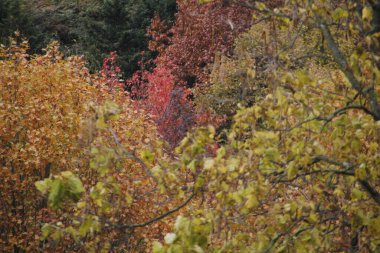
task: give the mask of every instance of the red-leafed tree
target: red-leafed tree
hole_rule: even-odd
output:
[[[143,70],[136,72],[131,79],[127,81],[127,85],[132,87],[132,97],[139,98],[138,103],[151,114],[157,125],[158,130],[167,142],[173,147],[184,137],[189,129],[194,125],[195,121],[194,119],[195,115],[192,104],[188,97],[192,92],[188,89],[176,84],[175,78],[170,69],[171,63],[166,66],[158,66],[151,71]]]
[[[212,63],[216,52],[228,54],[232,47],[234,39],[237,35],[249,28],[251,23],[251,10],[241,6],[231,5],[218,0],[204,4],[194,0],[189,1],[177,0],[178,11],[174,25],[170,28],[157,17],[153,19],[148,33],[152,39],[149,45],[150,49],[158,52],[159,56],[155,61],[156,67],[151,73],[144,70],[137,72],[128,83],[131,87],[132,95],[141,99],[141,101],[155,119],[161,133],[172,146],[176,145],[193,125],[210,123],[211,118],[208,112],[197,112],[190,98],[193,93],[188,89],[198,84],[206,82],[208,78],[207,66]]]
[[[147,81],[145,89],[147,98],[146,103],[145,103],[151,114],[156,118],[161,117],[163,113],[166,109],[170,102],[171,94],[173,90],[175,85],[174,81],[174,77],[170,71],[167,67],[157,67],[151,72],[145,71],[144,76]]]
[[[170,98],[169,102],[157,119],[158,128],[159,132],[163,133],[163,137],[170,143],[172,147],[176,146],[182,139],[190,129],[196,122],[195,118],[196,116],[192,102],[188,98],[191,92],[187,89],[183,87],[174,87],[170,94]]]
[[[142,69],[133,76],[128,83],[134,97],[140,99],[140,103],[150,112],[155,119],[159,130],[168,142],[174,145],[185,135],[186,131],[194,125],[204,125],[210,123],[217,123],[220,118],[212,117],[208,108],[194,107],[191,100],[192,94],[189,89],[200,84],[206,83],[210,72],[208,66],[214,62],[214,58],[217,53],[227,55],[231,54],[235,38],[251,26],[253,8],[238,4],[232,1],[216,0],[201,4],[195,0],[177,0],[178,11],[174,25],[170,28],[157,16],[153,20],[148,32],[152,39],[149,44],[149,49],[160,53],[154,63],[157,67],[151,72]]]
[[[121,70],[119,66],[117,65],[118,55],[114,52],[110,52],[110,56],[105,58],[103,62],[102,68],[99,73],[102,79],[104,79],[104,85],[110,89],[110,90],[117,89],[124,89],[124,82],[120,79],[121,77]]]
[[[197,114],[190,99],[191,92],[188,88],[207,80],[206,66],[213,61],[214,54],[219,51],[226,53],[230,48],[237,34],[249,27],[250,13],[251,11],[242,7],[234,7],[224,4],[220,1],[200,5],[197,1],[187,1],[177,0],[178,11],[174,25],[170,29],[158,16],[153,19],[148,33],[152,39],[149,44],[150,49],[158,52],[159,56],[155,61],[156,67],[151,73],[144,70],[135,73],[129,83],[133,96],[140,98],[142,102],[155,119],[160,132],[171,145],[175,145],[197,121],[205,123],[205,113]]]
[[[157,52],[159,55],[163,55],[166,49],[170,44],[170,40],[171,34],[169,31],[171,27],[168,26],[168,24],[161,20],[160,16],[156,15],[152,20],[150,26],[147,31],[147,36],[148,34],[151,38],[151,39],[148,44],[148,48],[153,51]]]
[[[208,75],[206,66],[213,62],[215,53],[220,52],[227,55],[231,49],[236,36],[250,27],[252,18],[252,10],[244,7],[227,3],[228,1],[217,0],[205,4],[201,4],[195,0],[188,1],[182,0],[177,1],[178,10],[175,23],[166,33],[163,23],[156,19],[152,21],[152,26],[148,32],[152,38],[149,49],[158,51],[160,54],[156,61],[158,65],[165,65],[169,62],[173,63],[172,72],[177,81],[183,82],[188,87],[192,87],[197,84],[205,82]]]

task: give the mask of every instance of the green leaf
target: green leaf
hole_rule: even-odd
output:
[[[204,169],[207,170],[211,169],[214,165],[215,163],[214,159],[206,159],[204,163]]]
[[[253,195],[253,194],[249,196],[245,204],[245,207],[249,209],[253,208],[254,207],[258,206],[259,203],[257,199],[256,195]]]
[[[205,180],[206,179],[202,176],[199,176],[196,180],[195,185],[194,183],[194,188],[197,189],[201,188],[204,184]]]
[[[48,191],[50,187],[51,181],[50,179],[46,179],[42,181],[39,181],[35,182],[35,185],[38,190],[43,194],[46,194]]]
[[[108,125],[107,124],[104,119],[104,117],[99,117],[97,121],[96,122],[96,127],[100,129],[104,129],[107,128]]]
[[[144,150],[141,152],[141,156],[143,160],[149,163],[152,163],[154,159],[154,156],[150,150]]]
[[[48,201],[50,205],[53,209],[59,209],[60,207],[60,203],[62,199],[62,195],[63,193],[61,180],[54,180],[51,184],[51,189],[48,197]]]
[[[256,8],[260,10],[261,11],[265,10],[266,9],[266,5],[264,3],[260,2],[256,2]]]
[[[49,224],[44,224],[42,228],[41,227],[42,234],[42,238],[43,240],[47,239],[47,238],[50,234],[54,232],[55,228]]]
[[[296,176],[298,172],[298,168],[294,162],[292,162],[294,161],[290,162],[287,168],[288,181],[289,180],[290,180],[294,178]]]
[[[364,192],[356,188],[354,188],[351,193],[351,195],[352,199],[357,200],[361,200],[364,196]]]
[[[165,249],[164,249],[162,244],[160,242],[154,241],[153,244],[153,250],[152,248],[153,253],[165,253]]]
[[[338,7],[340,8],[335,9],[332,14],[332,18],[337,21],[341,20],[339,19],[347,18],[348,16],[348,11],[345,9]]]

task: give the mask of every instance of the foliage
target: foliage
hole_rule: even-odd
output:
[[[165,242],[166,250],[161,243],[156,242],[153,247],[153,252],[156,253],[166,252],[165,250],[172,252],[203,252],[202,248],[205,248],[207,245],[207,234],[210,233],[210,226],[206,224],[200,219],[193,220],[192,222],[186,218],[182,216],[178,216],[174,226],[174,233],[170,233],[165,236]]]
[[[235,49],[233,55],[229,57],[222,55],[217,56],[210,75],[210,80],[208,84],[195,89],[195,103],[197,107],[210,108],[218,115],[225,118],[222,128],[227,128],[231,123],[233,115],[235,115],[239,105],[247,107],[252,106],[257,99],[266,91],[267,86],[264,61],[263,60],[263,53],[258,45],[261,37],[258,31],[262,31],[255,26],[248,32],[240,36],[236,41]],[[262,64],[262,68],[257,68],[256,61]]]
[[[101,1],[98,11],[101,18],[99,21],[103,23],[103,29],[90,30],[91,34],[90,40],[84,42],[84,48],[92,47],[93,41],[99,41],[103,57],[105,52],[116,51],[120,57],[119,62],[124,72],[129,76],[138,69],[138,61],[141,60],[141,51],[146,51],[144,55],[144,60],[152,59],[156,55],[148,49],[148,44],[149,38],[146,34],[146,30],[149,26],[154,16],[160,16],[163,21],[169,25],[174,17],[176,6],[175,0],[166,0],[162,1],[148,0],[139,1],[133,0],[113,0],[111,1]],[[104,42],[99,37],[106,38]],[[99,34],[101,31],[101,37]]]
[[[111,89],[117,89],[121,92],[125,87],[124,83],[121,80],[121,70],[119,66],[117,64],[118,55],[114,52],[110,52],[110,56],[103,59],[103,63],[102,68],[100,72],[101,77],[106,81],[105,85],[109,87]]]
[[[140,97],[147,98],[143,102],[150,111],[155,110],[161,113],[154,112],[158,126],[165,139],[174,146],[183,138],[192,126],[211,122],[217,123],[219,119],[212,117],[209,108],[200,106],[196,109],[191,101],[193,96],[190,88],[197,84],[204,83],[207,79],[207,71],[205,67],[212,63],[216,52],[227,53],[230,49],[234,39],[238,34],[249,27],[251,18],[251,11],[243,7],[226,5],[221,1],[212,1],[206,4],[201,4],[196,1],[177,1],[178,7],[175,24],[170,29],[157,15],[153,20],[148,32],[152,39],[149,43],[149,48],[160,53],[154,63],[157,67],[150,73],[144,70],[137,72],[130,84],[139,91]],[[160,74],[162,71],[171,72],[165,75],[170,77],[170,81],[162,82]],[[162,104],[168,105],[164,110]],[[166,95],[161,94],[164,90]],[[140,84],[146,82],[146,85]]]
[[[38,243],[39,236],[37,232],[39,230],[38,221],[45,220],[46,214],[44,201],[39,198],[34,188],[34,181],[42,178],[49,177],[50,173],[65,170],[74,170],[80,167],[83,153],[80,146],[75,144],[80,132],[81,116],[85,116],[88,112],[85,106],[93,94],[93,90],[86,82],[87,71],[79,57],[74,57],[64,60],[58,50],[58,44],[51,44],[47,49],[45,55],[37,56],[29,56],[26,52],[29,46],[24,41],[19,47],[14,40],[10,48],[1,47],[0,52],[1,85],[0,110],[0,158],[2,170],[1,177],[1,236],[1,248],[6,251],[22,249],[28,250],[35,248]]]
[[[228,53],[236,36],[243,31],[249,28],[251,23],[251,11],[243,7],[223,4],[226,1],[214,1],[204,4],[199,4],[196,0],[187,1],[177,0],[178,9],[175,22],[171,29],[165,34],[155,33],[152,40],[157,42],[149,44],[156,50],[158,45],[162,45],[162,41],[169,41],[168,45],[164,51],[160,55],[157,61],[159,65],[173,64],[172,72],[175,77],[177,82],[184,82],[185,86],[192,87],[196,84],[202,83],[207,80],[207,72],[205,68],[208,64],[212,63],[216,52]],[[152,24],[157,26],[157,22]],[[153,26],[156,30],[158,28]]]
[[[4,204],[1,208],[0,246],[7,251],[118,252],[145,252],[150,248],[156,252],[380,252],[380,175],[379,171],[380,115],[380,60],[378,1],[355,1],[295,0],[277,8],[267,7],[262,1],[222,1],[207,1],[203,6],[191,1],[180,1],[180,10],[172,35],[158,18],[154,20],[149,32],[155,39],[150,45],[160,53],[154,69],[149,72],[142,68],[131,80],[138,88],[132,101],[126,94],[114,51],[104,60],[102,72],[91,75],[80,57],[63,58],[56,44],[52,44],[43,56],[26,54],[28,44],[13,42],[9,48],[0,47],[1,88],[0,113],[0,160],[2,166],[0,196]],[[229,128],[219,135],[213,125],[190,131],[169,156],[157,132],[171,131],[166,137],[174,146],[189,128],[181,128],[199,117],[189,99],[193,94],[183,87],[210,80],[209,86],[197,87],[196,102],[209,107],[220,114],[234,115]],[[219,49],[212,47],[225,35],[229,38],[231,30],[222,29],[218,18],[206,25],[207,16],[192,15],[198,12],[216,17],[225,10],[231,10],[232,18],[253,12],[253,26],[235,41],[234,51],[230,51],[233,38],[222,41]],[[189,56],[186,44],[173,43],[177,40],[190,42],[205,55],[217,57],[209,80],[205,66],[215,60],[199,61],[200,52],[193,52],[197,59],[188,59],[192,65],[179,61],[183,54]],[[195,32],[212,29],[214,22],[217,28],[216,38],[204,38]],[[165,219],[179,212],[171,232],[172,219]],[[46,196],[46,201],[36,194],[36,189]],[[201,26],[182,26],[193,22]],[[222,105],[221,100],[231,101]]]
[[[226,143],[217,150],[215,157],[201,158],[202,147],[197,144],[201,138],[213,142],[213,131],[190,135],[179,150],[182,167],[195,168],[197,172],[196,183],[201,179],[201,187],[205,204],[194,213],[189,214],[197,225],[199,218],[213,227],[206,246],[196,245],[196,252],[331,252],[337,251],[378,252],[380,246],[378,224],[380,212],[379,175],[378,171],[379,157],[378,151],[380,110],[378,98],[380,90],[378,62],[377,37],[365,32],[371,29],[372,6],[369,2],[361,9],[359,16],[356,11],[356,1],[348,2],[348,5],[323,1],[298,1],[271,14],[271,20],[278,27],[290,31],[288,43],[280,39],[276,44],[278,48],[267,55],[271,64],[268,73],[270,78],[268,94],[251,107],[240,109],[236,115]],[[191,235],[185,238],[170,240],[165,247],[156,247],[157,252],[171,252],[179,245],[191,242]],[[302,65],[294,63],[295,55],[308,60]],[[176,229],[168,238],[175,238],[185,231]],[[264,15],[269,14],[265,6],[257,5]],[[311,46],[315,44],[324,48],[319,51]],[[299,12],[293,13],[295,5]],[[341,33],[348,33],[346,39]],[[207,229],[202,235],[207,236]],[[363,31],[357,27],[365,27]]]
[[[253,26],[250,30],[245,33],[240,35],[235,41],[235,46],[233,54],[229,57],[224,55],[217,55],[209,79],[209,83],[195,89],[195,102],[198,107],[208,107],[213,109],[218,115],[227,117],[222,128],[229,128],[233,117],[240,106],[247,107],[253,106],[256,101],[266,94],[273,83],[273,79],[271,75],[278,64],[275,58],[279,48],[285,51],[290,36],[289,31],[283,28],[283,24],[273,21],[268,22],[262,21]],[[307,55],[314,51],[321,39],[317,33],[309,33],[304,36],[300,36],[298,40],[293,42],[291,50],[287,50],[286,60],[289,68],[298,68],[306,66],[302,59],[307,58]]]
[[[151,114],[157,125],[158,130],[166,141],[174,148],[195,123],[195,113],[191,101],[187,98],[191,94],[191,90],[176,85],[175,78],[170,69],[170,66],[157,66],[151,71],[145,70],[136,72],[131,79],[127,81],[129,87],[132,87],[132,97],[141,98],[138,102],[145,110]]]
[[[154,181],[144,166],[143,160],[150,164],[155,162],[148,157],[153,156],[164,160],[161,145],[153,123],[124,93],[123,85],[116,77],[119,70],[114,64],[115,54],[105,61],[104,68],[100,74],[91,75],[80,57],[75,56],[65,59],[58,50],[59,45],[55,42],[47,48],[45,55],[27,55],[28,44],[24,42],[19,46],[14,40],[9,48],[1,47],[0,52],[1,86],[0,115],[1,119],[0,126],[1,196],[0,249],[7,251],[73,251],[96,250],[100,247],[111,247],[116,250],[140,250],[147,246],[143,238],[157,238],[164,230],[165,224],[157,224],[149,231],[136,229],[130,230],[126,235],[125,228],[116,233],[98,226],[98,217],[108,218],[113,222],[137,222],[148,219],[161,210],[159,205],[151,202],[152,197],[161,202],[165,195],[160,195]],[[36,183],[37,189],[49,195],[47,203],[38,193],[34,185],[37,180],[44,180]],[[85,207],[80,204],[76,209],[76,203],[84,198],[91,201]],[[103,229],[101,235],[94,233],[101,228]],[[42,234],[39,232],[43,223],[47,223],[42,230]],[[108,102],[111,99],[121,106]],[[128,240],[128,246],[121,242]],[[110,212],[110,206],[116,208]],[[124,149],[120,147],[128,143]]]
[[[85,54],[91,71],[100,70],[102,59],[111,51],[116,51],[120,56],[119,61],[124,73],[129,76],[138,69],[137,61],[140,60],[140,51],[147,51],[144,58],[149,59],[155,57],[155,53],[148,50],[148,36],[146,36],[146,30],[154,16],[158,14],[168,25],[173,19],[176,7],[175,0],[165,0],[161,1],[149,0],[140,1],[130,0],[112,0],[108,1],[96,0],[75,1],[67,0],[58,1],[48,0],[5,0],[0,3],[0,42],[6,44],[8,37],[17,29],[30,40],[32,52],[38,52],[53,39],[58,40],[65,55],[78,54]]]
[[[91,252],[108,251],[124,251],[139,252],[143,251],[149,242],[148,238],[156,238],[165,230],[165,224],[156,224],[149,230],[139,230],[140,225],[149,219],[162,209],[157,202],[165,201],[165,196],[155,189],[157,178],[152,175],[147,166],[155,163],[153,157],[161,157],[159,148],[155,153],[153,149],[159,147],[159,142],[154,142],[154,132],[144,132],[138,127],[149,127],[146,123],[133,121],[139,119],[139,115],[129,113],[128,117],[135,116],[133,120],[124,121],[119,113],[121,108],[113,103],[107,102],[102,106],[95,108],[96,116],[92,121],[97,133],[91,146],[89,166],[91,177],[85,176],[88,172],[81,175],[81,180],[85,182],[85,191],[81,186],[81,181],[69,172],[63,172],[61,176],[57,176],[36,183],[37,188],[43,193],[48,195],[50,206],[54,208],[58,207],[62,210],[64,219],[59,224],[53,223],[47,223],[42,228],[43,239],[51,239],[52,245],[69,241],[61,246],[67,249],[78,251],[83,250]],[[138,136],[132,136],[128,127],[134,126]],[[138,141],[134,148],[132,140]],[[123,138],[119,139],[118,134],[122,134]],[[59,190],[53,187],[59,184]],[[140,137],[145,138],[141,143]],[[151,202],[154,197],[156,202]],[[124,138],[130,136],[130,140]],[[127,125],[120,125],[122,122]],[[128,142],[128,146],[123,144]],[[170,202],[166,207],[170,207]]]
[[[45,193],[49,192],[48,204],[55,209],[60,208],[61,202],[64,202],[63,198],[67,197],[68,198],[77,201],[80,199],[80,195],[84,192],[83,186],[80,180],[76,177],[70,171],[66,171],[61,173],[61,175],[53,177],[55,179],[46,179],[42,182],[36,182],[36,187],[40,192]]]
[[[7,37],[14,33],[13,32],[22,27],[28,22],[28,18],[25,12],[24,7],[21,0],[4,0],[0,2],[0,43],[5,43],[8,39]]]

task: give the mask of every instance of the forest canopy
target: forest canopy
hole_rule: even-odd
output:
[[[6,252],[151,252],[159,253],[198,252],[380,252],[380,2],[375,0],[352,1],[296,0],[261,1],[241,0],[192,0],[138,1],[122,0],[52,1],[48,0],[12,1],[0,1],[0,202],[0,249]]]

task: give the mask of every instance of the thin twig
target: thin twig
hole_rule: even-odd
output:
[[[193,199],[196,194],[194,191],[185,202],[171,210],[161,215],[142,223],[134,224],[128,224],[124,225],[116,224],[108,224],[115,227],[119,229],[130,229],[140,227],[144,227],[163,219],[172,214],[178,211],[184,207]]]

